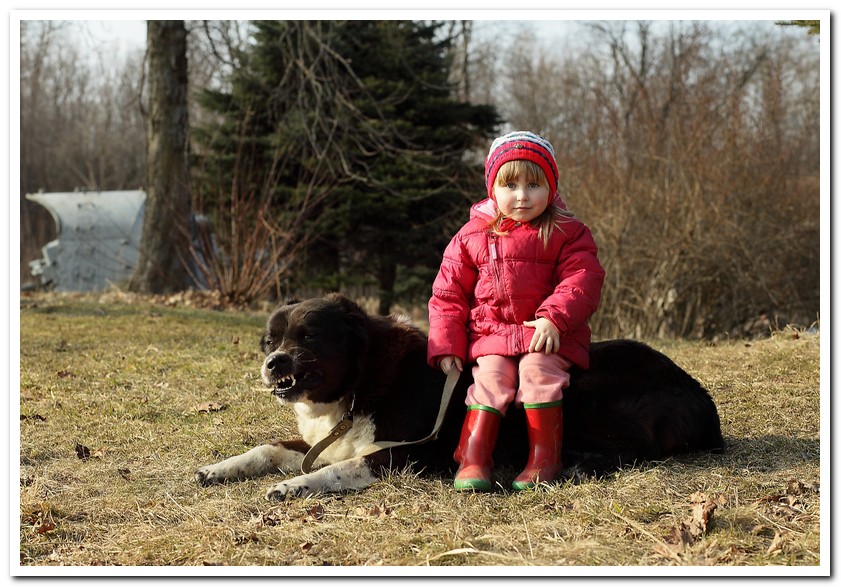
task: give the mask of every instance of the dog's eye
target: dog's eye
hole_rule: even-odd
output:
[[[271,337],[267,336],[265,338],[264,336],[263,342],[265,347],[271,347],[273,344],[273,340]]]

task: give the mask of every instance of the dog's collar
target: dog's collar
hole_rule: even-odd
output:
[[[303,460],[301,467],[303,473],[308,473],[312,470],[312,466],[317,457],[332,444],[347,433],[353,427],[353,416],[352,411],[355,400],[355,396],[351,405],[351,409],[343,413],[339,422],[329,433],[326,437],[310,448]]]
[[[373,451],[407,445],[422,444],[436,439],[441,426],[454,389],[460,377],[461,373],[456,369],[451,369],[444,386],[437,418],[431,433],[422,439],[411,441],[392,441],[376,442],[372,444]],[[343,413],[341,420],[330,432],[327,437],[323,439],[311,448],[304,457],[301,468],[304,474],[309,473],[315,460],[329,446],[344,435],[353,427],[353,409],[355,405],[355,394],[353,395],[349,410]]]

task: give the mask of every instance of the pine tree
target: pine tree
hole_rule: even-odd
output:
[[[386,313],[394,300],[398,274],[403,284],[419,283],[419,296],[426,296],[444,245],[457,224],[465,220],[467,204],[482,190],[481,164],[470,163],[464,155],[480,140],[483,145],[498,121],[494,108],[456,102],[449,81],[448,40],[439,38],[440,24],[405,21],[293,22],[256,22],[255,42],[242,69],[234,73],[230,92],[205,93],[204,103],[223,117],[220,129],[202,129],[207,154],[203,160],[206,177],[242,189],[271,191],[274,213],[300,232],[308,247],[297,263],[296,282],[301,285],[317,283],[336,290],[364,280],[378,284],[381,312]]]

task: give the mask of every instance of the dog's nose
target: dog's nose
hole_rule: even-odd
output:
[[[292,371],[293,361],[291,355],[284,353],[276,353],[267,358],[266,363],[267,368],[272,372],[285,373]]]

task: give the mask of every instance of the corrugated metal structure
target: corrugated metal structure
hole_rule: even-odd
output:
[[[26,194],[26,198],[44,206],[55,219],[57,238],[42,247],[43,258],[30,262],[32,276],[40,277],[41,285],[59,291],[95,291],[104,289],[110,284],[129,280],[138,259],[146,196],[144,190],[128,191],[80,192]]]

